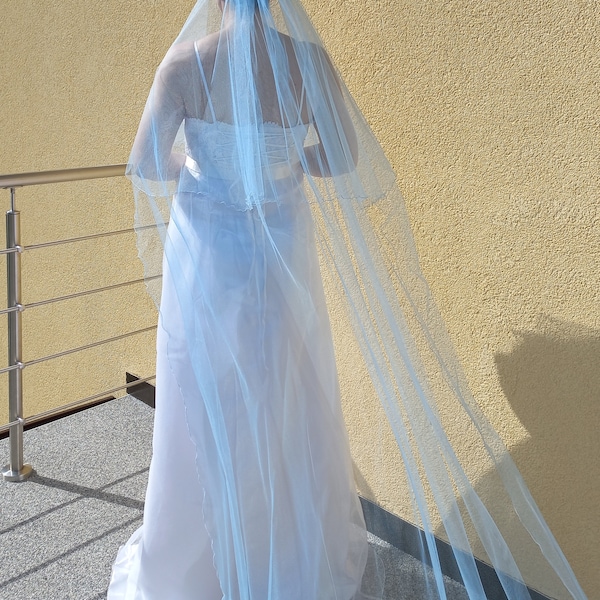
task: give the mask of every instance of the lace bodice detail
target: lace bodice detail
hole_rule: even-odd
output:
[[[253,126],[248,132],[248,138],[244,139],[244,129],[225,122],[189,118],[185,120],[186,163],[179,191],[189,192],[210,193],[214,200],[228,204],[237,209],[246,210],[260,203],[281,201],[274,192],[281,188],[280,181],[292,179],[301,179],[302,172],[300,155],[309,126],[302,124],[292,127],[283,127],[274,123],[263,123],[257,137]],[[259,150],[253,154],[243,147],[245,143],[257,145]],[[249,158],[242,158],[246,152]]]

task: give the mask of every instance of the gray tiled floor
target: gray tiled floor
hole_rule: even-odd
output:
[[[25,432],[25,459],[34,466],[36,473],[28,482],[17,484],[0,481],[0,600],[98,600],[105,597],[112,565],[117,549],[141,523],[144,495],[150,458],[153,411],[133,398],[125,397]],[[0,443],[0,455],[5,463],[8,455],[8,441],[3,439]]]
[[[0,600],[105,600],[112,563],[118,548],[141,523],[144,496],[151,453],[153,410],[129,396],[25,432],[25,459],[34,466],[36,473],[28,482],[17,484],[0,481]],[[373,537],[372,546],[378,557],[376,562],[385,568],[385,598],[391,600],[417,600],[425,597],[422,563]],[[455,582],[446,580],[448,598],[459,600],[466,598],[464,588]],[[8,440],[0,440],[0,459],[5,463],[8,456]],[[380,586],[368,580],[366,585]]]

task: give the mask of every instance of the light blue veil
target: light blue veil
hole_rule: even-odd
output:
[[[338,357],[356,347],[359,367],[368,373],[370,395],[363,400],[365,414],[381,414],[380,422],[371,421],[373,449],[381,444],[378,431],[390,431],[396,446],[385,451],[384,478],[408,489],[404,516],[422,531],[418,544],[422,597],[445,599],[448,588],[437,539],[449,543],[455,569],[469,599],[487,597],[480,561],[490,566],[508,600],[532,598],[528,585],[556,598],[586,598],[502,441],[472,397],[419,262],[396,176],[332,63],[298,0],[200,0],[158,69],[127,169],[135,191],[138,244],[151,294],[160,307],[161,282],[153,277],[166,269],[180,315],[191,366],[180,378],[190,434],[198,450],[198,469],[206,491],[203,513],[213,541],[214,560],[225,599],[300,600],[398,597],[384,584],[402,576],[399,564],[383,558],[385,543],[371,537],[370,550],[365,550],[362,518],[348,481],[352,471],[345,431],[339,431],[342,416],[329,321],[343,337],[334,341]],[[370,501],[386,506],[386,496],[369,485],[360,488]],[[179,358],[173,349],[169,356],[176,370]]]

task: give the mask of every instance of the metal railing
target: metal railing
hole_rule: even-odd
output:
[[[23,358],[23,344],[22,313],[29,309],[145,282],[143,278],[128,281],[26,304],[22,304],[21,287],[22,276],[21,259],[22,252],[133,232],[133,228],[95,234],[25,246],[21,246],[20,213],[16,208],[16,188],[26,186],[88,180],[99,178],[119,177],[125,174],[125,164],[7,175],[0,176],[0,189],[10,189],[10,209],[6,214],[6,248],[0,251],[0,255],[5,254],[7,258],[7,308],[0,311],[0,315],[6,314],[8,319],[8,365],[0,370],[0,374],[8,373],[9,422],[0,428],[0,434],[9,431],[10,445],[10,460],[1,472],[6,481],[25,481],[33,471],[32,466],[23,462],[23,433],[25,425],[62,414],[77,407],[83,407],[99,399],[130,387],[131,383],[109,389],[27,418],[23,418],[23,370],[30,366],[153,330],[156,326],[147,327],[25,362]],[[135,380],[136,385],[152,380],[156,376],[153,375]],[[158,275],[152,279],[162,277]]]

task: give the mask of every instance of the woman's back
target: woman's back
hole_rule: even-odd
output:
[[[309,122],[309,110],[304,86],[293,43],[290,37],[270,29],[267,33],[260,28],[254,28],[252,34],[240,35],[233,26],[192,43],[188,42],[173,47],[160,68],[159,73],[172,95],[178,96],[184,112],[184,118],[190,118],[234,124],[240,124],[244,117],[241,113],[239,99],[244,97],[245,117],[253,124],[271,123],[287,127]],[[238,49],[239,44],[245,44],[248,48]]]

